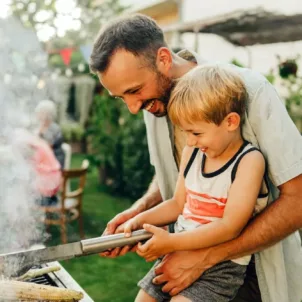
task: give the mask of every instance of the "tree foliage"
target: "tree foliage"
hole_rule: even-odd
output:
[[[72,5],[67,13],[59,4],[68,0],[11,0],[11,12],[22,22],[24,26],[33,28],[37,31],[45,29],[54,33],[50,43],[55,48],[69,47],[82,44],[93,41],[102,24],[109,20],[114,16],[120,13],[124,8],[119,2],[118,0],[104,0],[100,5],[96,7],[95,0],[71,0],[69,1]],[[75,22],[77,29],[67,31],[64,36],[60,35],[59,21],[64,17],[67,22]]]
[[[149,154],[147,144],[146,132],[142,114],[136,115],[131,115],[125,105],[109,96],[105,90],[101,95],[97,95],[94,101],[90,123],[87,134],[90,139],[93,152],[91,159],[100,169],[100,182],[110,188],[116,194],[134,198],[139,198],[147,188],[154,174],[153,168],[150,164]]]

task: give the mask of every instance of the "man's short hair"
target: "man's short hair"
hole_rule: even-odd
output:
[[[160,47],[166,47],[166,41],[165,43],[163,32],[153,19],[141,14],[135,14],[133,15],[116,19],[105,26],[101,29],[94,44],[90,60],[90,70],[94,73],[101,72],[105,72],[109,66],[112,55],[119,49],[123,49],[130,52],[136,56],[140,56],[147,61],[148,65],[155,67],[157,52]]]
[[[236,112],[241,118],[241,123],[243,122],[246,105],[247,93],[244,83],[239,73],[231,65],[225,64],[207,64],[194,68],[178,80],[171,96],[168,106],[168,113],[171,120],[174,124],[181,126],[182,122],[193,124],[199,121],[204,121],[218,125],[222,122],[227,115],[232,112]]]

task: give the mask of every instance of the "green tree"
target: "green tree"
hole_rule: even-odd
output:
[[[134,198],[139,198],[147,188],[154,173],[153,168],[150,164],[145,125],[143,120],[142,113],[135,115],[130,115],[127,108],[123,103],[111,98],[106,90],[100,95],[96,96],[93,104],[92,113],[87,134],[91,143],[92,152],[91,161],[95,163],[99,168],[100,183],[107,186],[112,192],[116,194]]]
[[[37,31],[46,29],[54,34],[45,46],[50,53],[49,60],[50,66],[64,70],[66,67],[63,62],[60,54],[55,53],[51,54],[52,50],[56,51],[68,47],[73,47],[76,49],[81,45],[92,44],[95,37],[100,28],[104,23],[123,11],[124,7],[120,5],[119,0],[103,0],[100,6],[95,7],[95,0],[73,0],[74,7],[70,9],[68,13],[63,11],[59,4],[65,0],[11,0],[11,11],[22,23],[26,27],[33,28]],[[59,36],[60,30],[58,26],[58,20],[63,17],[68,17],[69,22],[76,22],[77,26],[76,30],[69,30],[65,32],[64,36]],[[78,72],[77,68],[80,63],[85,64],[84,59],[80,51],[76,51],[72,54],[70,66],[74,74]],[[89,72],[87,64],[81,72]]]
[[[115,15],[121,12],[124,8],[119,2],[119,0],[104,0],[100,5],[96,7],[95,0],[73,0],[74,6],[73,8],[71,7],[68,13],[60,8],[60,0],[11,0],[11,12],[22,22],[25,27],[35,28],[36,31],[47,28],[53,32],[55,38],[52,42],[54,46],[63,47],[77,45],[93,40],[101,25],[110,19]],[[80,26],[78,30],[74,30],[67,32],[63,39],[59,38],[58,18],[63,16],[68,17],[68,21],[77,21]]]

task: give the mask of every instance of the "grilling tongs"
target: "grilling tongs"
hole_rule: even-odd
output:
[[[139,242],[144,241],[152,237],[152,234],[147,232],[144,230],[133,231],[131,237],[125,237],[124,233],[104,236],[82,240],[78,242],[70,243],[56,246],[10,253],[6,254],[0,254],[0,275],[3,275],[7,277],[14,277],[19,276],[27,271],[34,266],[49,262],[65,260],[88,255],[100,253],[112,248],[125,246],[128,245],[132,246]]]

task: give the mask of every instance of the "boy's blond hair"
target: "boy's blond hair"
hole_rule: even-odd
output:
[[[179,79],[172,93],[168,106],[168,113],[171,120],[175,125],[181,126],[182,122],[186,122],[192,124],[198,121],[204,121],[218,125],[222,122],[227,115],[232,112],[236,112],[241,118],[243,122],[246,103],[247,94],[245,86],[240,76],[232,66],[225,64],[207,64],[205,65],[196,67]]]

